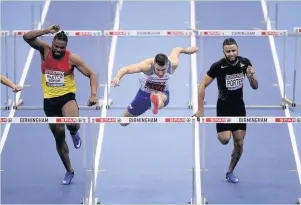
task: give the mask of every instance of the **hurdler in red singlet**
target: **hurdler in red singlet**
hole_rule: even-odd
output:
[[[75,97],[76,89],[76,85],[74,77],[74,68],[77,68],[81,73],[90,78],[91,92],[91,96],[88,103],[88,107],[96,104],[96,94],[98,85],[96,76],[88,66],[83,62],[79,56],[72,54],[66,50],[68,39],[67,35],[62,31],[55,35],[51,46],[47,43],[38,39],[37,37],[50,33],[55,33],[59,31],[60,27],[58,25],[54,25],[46,29],[31,31],[26,33],[23,37],[26,42],[33,48],[40,52],[42,61],[41,68],[42,75],[41,82],[44,94],[44,111],[47,117],[79,117],[79,112]],[[56,140],[56,148],[64,165],[67,172],[61,183],[65,185],[69,184],[74,176],[74,171],[71,166],[68,148],[65,138],[65,129],[64,124],[49,124],[50,128]],[[72,137],[75,148],[79,149],[81,145],[81,141],[78,130],[80,129],[79,124],[68,124],[67,127]]]
[[[76,85],[74,75],[74,70],[72,66],[70,64],[69,60],[71,53],[67,50],[65,53],[64,57],[60,60],[58,60],[54,59],[51,52],[49,52],[44,61],[41,65],[42,76],[41,77],[42,86],[44,94],[44,98],[46,99],[63,96],[69,93],[75,93],[76,91]]]

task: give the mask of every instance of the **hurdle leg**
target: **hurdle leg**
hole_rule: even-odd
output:
[[[90,204],[89,203],[89,199],[88,198],[84,198],[81,203],[81,204],[86,205]],[[97,205],[95,204],[100,204],[100,202],[98,198],[95,198],[95,199],[94,203],[92,201],[92,204],[94,204]]]
[[[99,99],[98,103],[99,105],[99,107],[101,107],[105,106],[106,109],[110,109],[110,108],[113,103],[112,99],[108,99],[108,103],[107,105],[107,101],[103,99]]]
[[[13,109],[18,109],[18,107],[24,103],[24,100],[23,99],[19,99],[18,102],[17,101],[13,107]]]
[[[286,109],[286,104],[288,104],[288,106],[295,107],[296,107],[296,103],[286,98],[283,98],[282,101],[282,109]]]
[[[9,110],[11,106],[12,102],[11,98],[10,100],[9,98],[8,100],[5,107],[6,110]]]

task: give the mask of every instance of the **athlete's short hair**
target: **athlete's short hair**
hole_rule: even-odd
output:
[[[64,33],[66,32],[62,31],[58,33],[54,36],[54,40],[61,40],[66,42],[67,44],[68,42],[68,36]]]
[[[236,41],[234,41],[236,40],[232,38],[228,38],[224,40],[223,43],[223,47],[226,45],[233,45],[234,44],[238,46]]]
[[[164,66],[168,61],[168,57],[164,54],[160,53],[156,55],[155,58],[155,63],[156,63],[160,66]]]

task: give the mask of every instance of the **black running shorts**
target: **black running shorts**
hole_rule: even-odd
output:
[[[68,93],[62,96],[46,99],[44,99],[44,111],[47,117],[63,117],[62,114],[62,109],[64,105],[68,102],[72,100],[74,100],[76,101],[74,93]]]
[[[229,102],[221,100],[218,100],[217,104],[216,113],[217,117],[234,117],[236,116],[241,117],[245,117],[246,115],[246,111],[244,101],[242,100],[235,102]],[[230,124],[222,123],[217,123],[216,126],[217,133],[225,131],[231,131],[233,132],[239,130],[246,130],[246,124],[234,124],[228,123]]]

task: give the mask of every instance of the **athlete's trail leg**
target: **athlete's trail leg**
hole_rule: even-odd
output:
[[[73,172],[73,167],[72,169],[71,164],[69,156],[69,149],[65,140],[65,125],[63,124],[49,124],[49,126],[55,138],[56,144],[56,148],[58,153],[65,168],[67,172]]]
[[[243,145],[246,131],[244,130],[238,130],[233,132],[234,146],[231,157],[230,165],[229,166],[228,172],[233,172],[237,164],[240,159],[243,152]]]
[[[79,115],[79,110],[77,104],[75,100],[71,100],[64,105],[62,109],[62,113],[64,117],[78,117]],[[80,128],[80,124],[78,123],[74,123],[72,124],[68,124],[66,125],[68,130],[69,130],[70,134],[71,135],[73,140],[74,146],[76,149],[80,148],[81,144],[80,136],[78,131]]]
[[[167,101],[167,97],[166,94],[159,92],[161,93],[152,93],[150,97],[151,101],[152,102],[154,106],[152,112],[154,113],[152,114],[157,114],[159,110],[163,108],[166,101]]]

